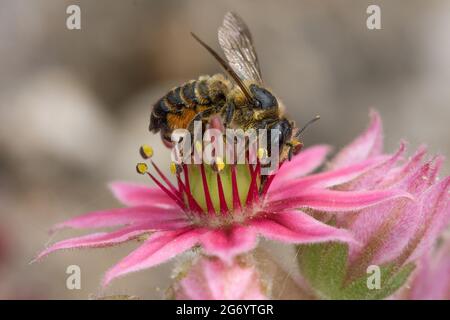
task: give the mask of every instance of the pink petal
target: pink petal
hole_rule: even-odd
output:
[[[144,205],[178,207],[176,203],[163,191],[159,188],[136,184],[123,182],[115,182],[110,184],[110,188],[116,198],[124,204],[128,206],[140,206]]]
[[[128,273],[134,272],[154,266],[164,262],[189,249],[196,245],[200,240],[201,235],[205,232],[205,230],[199,229],[185,228],[180,230],[172,231],[164,231],[156,232],[141,246],[130,254],[109,270],[107,272],[102,282],[102,286],[106,286],[114,279]]]
[[[392,188],[405,190],[412,194],[417,196],[422,195],[425,190],[433,184],[434,180],[430,179],[431,176],[434,175],[433,162],[429,162],[424,164],[413,172],[409,173],[404,176],[393,185]]]
[[[331,162],[330,168],[334,169],[343,167],[366,159],[372,156],[380,155],[382,151],[382,123],[379,114],[375,111],[371,111],[370,115],[371,117],[371,121],[369,126],[363,134],[358,137],[349,145],[337,154]]]
[[[345,184],[338,187],[339,190],[346,191],[364,191],[378,189],[386,189],[391,188],[394,181],[392,179],[384,186],[384,181],[390,179],[389,176],[392,175],[392,172],[398,169],[394,167],[401,158],[404,152],[406,147],[403,141],[396,153],[389,158],[384,162],[357,178],[350,182]],[[349,221],[353,220],[352,218],[346,215],[340,215],[336,217],[336,221],[337,225],[342,226],[347,226]]]
[[[398,168],[397,169],[397,177],[402,177],[408,174],[417,170],[422,164],[423,157],[426,155],[427,150],[426,146],[422,145],[418,149],[412,157],[402,166]]]
[[[366,263],[379,265],[393,260],[402,252],[412,235],[417,229],[417,225],[419,218],[418,202],[407,202],[400,200],[394,200],[366,209],[359,213],[350,229],[361,243],[372,250],[370,260]],[[354,261],[361,253],[362,247],[356,247],[350,246],[350,261]]]
[[[180,289],[176,291],[176,295],[177,299],[212,300],[257,300],[268,299],[261,291],[262,287],[258,273],[254,267],[242,265],[234,261],[232,265],[226,264],[219,259],[201,259],[199,262],[192,266],[186,277],[180,281]]]
[[[52,229],[52,232],[66,227],[79,229],[90,228],[99,228],[131,224],[139,222],[144,222],[153,223],[153,228],[171,228],[172,224],[179,225],[186,221],[183,212],[178,208],[164,208],[152,206],[143,206],[96,211],[85,214],[55,225]]]
[[[345,190],[363,190],[384,189],[391,185],[395,183],[398,179],[394,178],[396,176],[395,172],[396,170],[395,165],[401,160],[406,148],[405,142],[402,142],[399,148],[396,153],[389,157],[385,161],[374,167],[370,170],[345,186]],[[379,185],[383,185],[383,187],[379,187]]]
[[[356,184],[352,184],[352,188],[363,188],[367,189],[374,188],[387,188],[397,183],[402,180],[407,176],[411,176],[420,169],[422,165],[421,160],[425,154],[425,148],[420,148],[413,157],[409,159],[406,163],[402,165],[397,167],[392,167],[395,165],[395,161],[390,161],[384,165],[377,168],[371,172],[367,176]]]
[[[349,182],[376,166],[385,161],[386,157],[381,156],[379,157],[375,157],[346,167],[311,175],[295,180],[285,182],[278,188],[272,191],[268,194],[268,198],[272,200],[281,197],[285,197],[291,195],[293,189],[300,190],[310,188],[326,188]]]
[[[303,176],[313,171],[319,167],[324,161],[326,156],[330,150],[330,147],[325,145],[318,145],[316,146],[307,148],[303,150],[289,161],[285,161],[276,174],[273,182],[271,188],[278,186],[285,181],[295,178]]]
[[[399,190],[387,190],[365,191],[341,191],[317,189],[309,190],[292,190],[290,197],[270,202],[265,205],[266,210],[270,212],[277,212],[285,209],[306,207],[318,210],[331,211],[351,211],[360,210],[380,203],[392,199],[404,197],[412,200],[412,196],[407,192]]]
[[[270,215],[270,219],[259,218],[255,219],[251,222],[251,227],[255,229],[261,235],[270,239],[280,241],[291,243],[311,243],[331,241],[354,242],[354,239],[350,233],[346,230],[333,227],[325,224],[317,220],[303,212],[295,210],[295,211],[284,212]]]
[[[434,257],[430,254],[426,254],[421,260],[417,271],[414,276],[414,279],[411,284],[411,289],[409,299],[418,300],[446,300],[450,299],[450,242],[447,242],[438,249],[439,250]]]
[[[444,162],[445,158],[445,157],[438,155],[440,156],[435,157],[435,158],[433,161],[432,171],[430,176],[430,180],[433,182],[435,182],[436,181],[440,170]]]
[[[97,233],[75,238],[73,238],[61,241],[54,244],[40,253],[35,260],[35,261],[55,251],[64,249],[85,248],[93,248],[111,246],[128,241],[152,230],[148,225],[143,224],[138,226],[129,227],[110,232]]]
[[[423,220],[421,228],[416,236],[420,238],[418,244],[413,243],[414,250],[407,261],[413,261],[421,256],[430,249],[438,237],[450,223],[450,200],[449,202],[450,194],[450,176],[431,187],[424,193],[421,208]]]
[[[225,274],[230,271],[231,267],[216,259],[216,261],[206,262],[204,268],[204,272],[207,283],[213,298],[217,299],[226,298],[240,297],[245,294],[245,290],[250,286],[253,279],[253,270],[249,269],[239,268],[237,265],[238,271],[233,273],[233,278]]]
[[[361,211],[355,219],[350,228],[354,233],[358,240],[371,248],[373,259],[370,264],[382,264],[396,258],[403,250],[413,235],[417,230],[420,223],[420,198],[415,201],[406,201],[403,199],[398,199],[394,201],[389,201],[374,207]],[[406,176],[403,180],[396,184],[396,189],[404,190],[416,196],[422,190],[427,187],[427,181],[422,178],[429,173],[429,165],[424,165],[412,175]],[[354,250],[350,247],[350,256],[352,260],[358,250]]]
[[[250,229],[245,226],[231,226],[229,229],[220,229],[212,230],[203,235],[201,240],[203,249],[207,254],[219,257],[219,258],[230,264],[235,256],[251,250],[256,246],[256,234]]]
[[[423,190],[428,187],[429,179],[425,179],[432,171],[429,164],[425,164],[413,174],[404,178],[397,186],[417,196],[417,200],[413,202],[400,199],[393,201],[389,201],[362,211],[356,216],[350,227],[355,236],[363,245],[371,248],[371,259],[366,263],[373,264],[382,264],[386,262],[391,261],[400,256],[404,250],[412,250],[412,240],[421,228],[426,225],[421,208],[424,201],[431,206],[431,199],[428,197],[423,198]],[[361,254],[361,247],[355,248],[350,247],[350,260],[353,261]]]
[[[177,300],[212,300],[214,299],[211,294],[208,290],[209,289],[202,273],[197,269],[191,269],[187,276],[180,281],[179,286],[175,291],[175,296]]]

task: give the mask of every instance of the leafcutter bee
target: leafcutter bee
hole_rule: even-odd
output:
[[[219,43],[226,57],[226,61],[210,47],[192,33],[193,37],[222,65],[229,78],[221,74],[210,76],[202,76],[173,89],[154,104],[151,116],[149,130],[155,133],[160,132],[163,140],[167,145],[171,145],[171,133],[176,129],[180,128],[192,130],[192,124],[196,119],[206,122],[214,115],[220,115],[224,126],[228,128],[255,129],[267,129],[269,133],[274,128],[278,134],[278,143],[280,147],[280,156],[281,160],[291,157],[298,152],[302,145],[299,139],[299,135],[307,125],[319,118],[317,117],[312,120],[300,130],[296,128],[294,122],[286,117],[283,113],[284,107],[278,98],[263,83],[257,55],[253,43],[252,36],[245,22],[235,13],[228,12],[224,17],[223,24],[218,31]]]

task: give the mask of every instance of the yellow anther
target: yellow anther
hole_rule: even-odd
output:
[[[145,174],[147,172],[148,168],[147,164],[143,163],[139,163],[136,165],[136,169],[139,174]]]
[[[150,146],[146,144],[145,144],[140,147],[140,152],[141,156],[145,159],[151,158],[153,155],[153,148]]]
[[[262,159],[267,157],[267,149],[263,148],[259,148],[257,152],[257,155],[258,159]]]
[[[200,153],[202,152],[203,147],[201,142],[197,140],[195,143],[195,147],[197,152]]]
[[[216,167],[218,171],[222,171],[225,167],[225,164],[222,158],[221,157],[217,157],[215,163]]]
[[[172,174],[176,174],[177,172],[177,164],[175,162],[171,162],[170,166],[170,170]]]

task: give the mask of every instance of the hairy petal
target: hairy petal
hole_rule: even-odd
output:
[[[382,123],[379,114],[375,111],[371,111],[371,121],[369,126],[366,131],[354,140],[351,144],[347,146],[335,156],[331,162],[330,167],[332,169],[340,168],[366,159],[373,156],[380,155],[382,151]]]
[[[278,197],[288,196],[292,194],[292,190],[302,190],[308,188],[326,188],[346,183],[356,178],[367,171],[385,161],[386,157],[384,156],[378,156],[346,167],[311,175],[294,180],[288,181],[269,193],[268,198],[272,200]]]
[[[430,249],[437,238],[450,223],[450,193],[450,177],[448,177],[431,187],[424,193],[422,202],[422,222],[420,225],[421,228],[410,245],[414,249],[409,258],[408,261],[412,261],[423,255],[426,251]]]
[[[427,150],[426,146],[422,145],[423,146],[420,146],[412,157],[410,157],[406,163],[396,169],[395,171],[394,180],[398,180],[405,176],[406,175],[412,172],[415,172],[422,164],[423,157],[426,155]]]
[[[403,207],[397,208],[400,212],[393,210],[390,215],[389,219],[392,220],[389,235],[382,236],[384,242],[378,253],[374,256],[374,263],[381,264],[395,258],[400,255],[401,251],[406,247],[409,241],[418,230],[421,224],[421,213],[420,204],[423,200],[420,195],[429,187],[431,179],[429,177],[432,173],[430,162],[420,167],[416,172],[405,177],[403,180],[396,184],[396,188],[400,188],[409,192],[419,199],[415,202],[409,202],[403,203]]]
[[[315,219],[302,211],[294,211],[278,213],[270,215],[270,219],[264,218],[258,218],[251,221],[251,227],[263,236],[273,240],[291,243],[308,243],[332,241],[354,242],[354,239],[350,233],[346,230],[333,227],[323,223]]]
[[[64,249],[87,248],[93,248],[117,245],[117,244],[125,242],[151,231],[151,227],[145,224],[120,229],[112,232],[105,232],[92,234],[80,237],[73,238],[61,241],[54,244],[40,253],[35,260],[38,260],[55,251]]]
[[[52,232],[64,228],[74,228],[79,229],[96,228],[100,228],[131,224],[143,222],[153,223],[153,229],[167,228],[171,228],[187,222],[185,219],[184,214],[179,208],[163,208],[147,205],[149,206],[142,206],[105,210],[91,212],[71,219],[56,225],[52,228]]]
[[[411,284],[411,288],[408,299],[417,300],[450,300],[450,241],[446,242],[438,250],[435,256],[429,253],[425,254],[420,261],[419,267]]]
[[[163,191],[159,188],[153,187],[149,187],[145,185],[123,182],[113,182],[109,186],[114,195],[119,201],[125,205],[130,206],[139,206],[146,205],[167,207],[178,207],[176,203]]]
[[[399,177],[395,173],[396,169],[395,165],[401,160],[406,148],[405,142],[401,142],[400,146],[396,152],[396,153],[389,157],[383,162],[378,165],[373,167],[368,171],[356,179],[344,186],[344,190],[363,190],[384,189],[398,181]],[[402,175],[400,178],[404,176]]]
[[[412,196],[407,192],[400,190],[387,190],[365,191],[341,191],[318,189],[313,189],[301,191],[295,190],[291,192],[292,196],[270,202],[265,205],[266,211],[280,211],[285,209],[300,208],[304,207],[332,212],[341,211],[351,211],[360,210],[380,203],[388,200],[402,197],[412,199]]]
[[[417,201],[406,201],[402,199],[396,199],[362,211],[357,215],[349,228],[355,236],[365,247],[365,264],[382,264],[401,256],[407,257],[427,232],[430,223],[437,223],[448,222],[450,217],[439,217],[439,214],[432,218],[428,215],[432,215],[434,205],[439,212],[445,212],[445,201],[441,196],[440,203],[436,204],[436,198],[428,196],[431,191],[423,192],[429,185],[428,177],[432,172],[429,163],[424,165],[413,174],[404,178],[397,186],[415,195]],[[361,253],[361,247],[356,248],[350,247],[350,260],[355,262]],[[426,245],[428,249],[443,227],[439,226],[438,231],[433,232],[432,240],[428,241]],[[437,193],[442,194],[442,189]],[[434,190],[435,186],[430,189]]]
[[[171,231],[161,231],[155,233],[137,249],[130,254],[106,272],[101,285],[106,286],[114,279],[125,274],[138,271],[144,269],[149,268],[164,262],[185,251],[193,247],[199,242],[199,236],[205,231],[198,229],[186,228],[181,230]]]
[[[361,250],[367,251],[364,260],[364,265],[375,264],[382,264],[389,261],[397,256],[401,252],[408,242],[410,237],[417,229],[418,217],[418,203],[411,201],[407,201],[403,199],[395,199],[364,210],[358,214],[350,229],[363,246],[350,246],[349,257],[350,261],[354,262],[357,258],[361,258]]]
[[[219,257],[221,259],[227,263],[231,263],[235,256],[251,250],[256,246],[256,234],[253,230],[243,226],[236,226],[238,225],[230,227],[229,229],[218,229],[210,231],[204,234],[201,239],[202,247],[207,254]]]
[[[203,259],[193,265],[187,275],[180,281],[178,290],[176,290],[176,299],[208,300],[262,300],[268,298],[263,294],[258,271],[252,266],[241,265],[235,261],[231,265],[225,263],[219,259]]]
[[[422,213],[421,212],[422,194],[429,186],[429,175],[433,173],[430,169],[430,162],[423,165],[413,173],[406,176],[394,186],[395,188],[407,191],[416,197],[416,201],[405,201],[405,199],[396,199],[361,211],[353,220],[349,228],[354,233],[356,238],[365,246],[364,251],[364,264],[381,264],[391,261],[399,256],[417,232],[423,223]],[[362,258],[360,251],[361,247],[355,248],[350,247],[350,260],[354,262],[357,257]]]
[[[289,161],[284,162],[278,171],[272,183],[271,188],[275,188],[284,182],[293,179],[303,176],[313,171],[319,167],[325,160],[326,156],[330,150],[330,147],[325,145],[318,145],[316,146],[310,147],[303,150]]]

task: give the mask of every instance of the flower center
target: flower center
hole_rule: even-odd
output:
[[[213,165],[203,164],[185,164],[179,165],[172,162],[170,166],[171,171],[176,177],[177,182],[174,186],[151,159],[154,150],[148,145],[143,145],[140,150],[141,156],[149,161],[159,177],[149,171],[147,163],[138,163],[136,167],[138,173],[148,175],[157,185],[163,191],[170,197],[183,209],[187,216],[193,223],[210,227],[221,227],[235,223],[244,223],[247,219],[256,215],[260,211],[260,207],[269,185],[275,175],[261,176],[261,167],[259,161],[255,164],[226,164],[218,157]],[[258,154],[262,156],[267,152],[260,150]]]

